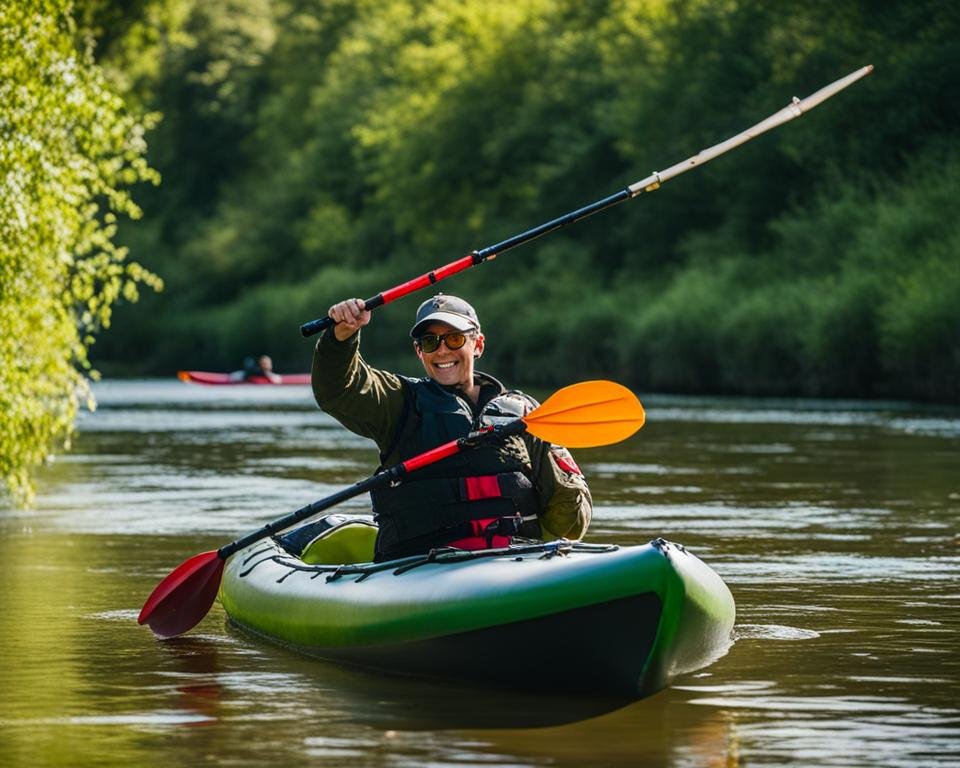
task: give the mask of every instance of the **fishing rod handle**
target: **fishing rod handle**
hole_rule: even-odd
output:
[[[473,251],[465,256],[438,268],[386,290],[369,299],[365,300],[365,309],[371,310],[400,298],[410,293],[438,282],[459,272],[476,265],[494,255]],[[311,321],[302,325],[300,329],[303,336],[308,337],[332,326],[336,323],[328,316],[317,320]]]
[[[301,325],[300,330],[302,336],[309,337],[329,328],[333,327],[336,323],[330,316],[310,321]],[[365,310],[372,310],[386,303],[384,295],[381,293],[364,300]]]

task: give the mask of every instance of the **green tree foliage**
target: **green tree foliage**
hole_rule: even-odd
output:
[[[126,226],[120,234],[171,286],[163,297],[144,297],[150,311],[133,315],[97,349],[109,360],[136,361],[142,372],[171,373],[178,367],[235,367],[241,354],[269,350],[281,368],[305,368],[311,350],[295,329],[345,295],[365,296],[583,205],[710,146],[865,63],[875,64],[877,73],[810,114],[651,194],[538,241],[441,286],[474,299],[485,321],[489,367],[517,382],[553,385],[586,375],[616,376],[639,388],[679,391],[910,397],[960,401],[956,272],[957,217],[947,191],[955,182],[960,120],[960,15],[951,3],[847,0],[786,0],[777,4],[708,0],[291,0],[183,2],[185,42],[170,45],[142,99],[167,116],[151,145],[151,158],[167,183],[142,199],[153,222]],[[364,348],[384,365],[411,359],[404,333],[420,295],[379,311]]]
[[[0,3],[0,381],[0,463],[7,490],[23,501],[30,496],[29,471],[69,438],[79,402],[91,402],[83,371],[89,369],[88,350],[96,332],[110,324],[112,307],[118,300],[136,301],[139,283],[160,288],[159,279],[136,263],[125,261],[126,251],[114,243],[118,214],[136,218],[140,212],[126,191],[137,182],[158,180],[145,161],[144,126],[125,112],[120,98],[108,85],[76,31],[67,0],[36,0],[26,3]]]

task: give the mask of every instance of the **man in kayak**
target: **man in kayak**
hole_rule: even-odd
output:
[[[359,330],[370,322],[371,314],[360,299],[349,299],[333,305],[327,314],[338,324],[323,333],[316,345],[312,369],[313,392],[319,406],[356,434],[373,439],[379,447],[381,466],[391,466],[486,425],[519,418],[538,406],[535,400],[517,390],[508,390],[491,376],[475,370],[475,361],[483,355],[485,341],[475,309],[461,298],[440,294],[420,304],[411,333],[414,349],[427,375],[414,379],[375,368],[365,362],[359,352]],[[508,438],[499,444],[474,448],[410,475],[401,485],[372,492],[373,511],[379,526],[375,556],[380,560],[425,552],[434,547],[449,546],[466,549],[505,546],[513,535],[536,538],[582,538],[591,520],[592,499],[584,477],[568,451],[527,434]]]
[[[262,377],[275,384],[281,383],[282,379],[280,375],[274,372],[272,360],[268,355],[261,355],[255,359],[251,356],[244,357],[242,370],[231,372],[230,377],[231,381],[241,382],[256,377]]]

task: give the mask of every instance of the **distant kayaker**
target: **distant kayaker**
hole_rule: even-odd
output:
[[[475,370],[475,361],[483,355],[485,341],[475,309],[461,298],[440,294],[419,305],[411,332],[415,352],[427,374],[424,378],[405,377],[367,365],[359,353],[359,330],[372,318],[361,299],[349,299],[333,305],[327,314],[338,324],[323,333],[316,345],[312,369],[312,385],[317,404],[354,433],[373,439],[379,447],[381,466],[391,466],[486,425],[523,416],[538,405],[534,399],[516,390],[508,390],[491,376]],[[527,434],[508,438],[499,445],[470,449],[409,477],[402,484],[371,493],[374,514],[379,526],[376,548],[378,561],[423,552],[442,545],[470,549],[507,545],[512,536],[581,539],[591,521],[592,501],[587,482],[568,451]]]
[[[244,358],[242,370],[231,373],[231,380],[242,382],[256,377],[265,378],[276,385],[282,381],[281,376],[273,371],[273,365],[272,360],[269,356],[264,354],[255,359],[251,356]]]

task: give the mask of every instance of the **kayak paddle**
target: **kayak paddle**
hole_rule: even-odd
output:
[[[795,97],[790,104],[764,120],[738,134],[662,171],[657,172],[607,197],[491,246],[473,252],[459,259],[364,300],[365,309],[372,310],[483,262],[509,250],[624,201],[655,190],[670,179],[707,162],[746,142],[803,114],[872,72],[874,67],[869,64],[830,84],[801,100]],[[329,316],[301,324],[300,331],[304,337],[309,337],[336,324]]]
[[[575,448],[607,445],[624,440],[642,427],[645,420],[644,410],[635,395],[624,386],[609,381],[599,380],[579,383],[560,389],[527,415],[500,425],[484,427],[462,438],[454,440],[377,473],[366,479],[323,499],[316,501],[218,549],[193,556],[181,564],[157,585],[143,606],[138,618],[138,624],[148,624],[152,631],[161,638],[175,637],[191,629],[206,615],[216,598],[226,560],[238,551],[339,503],[374,489],[399,482],[410,473],[475,446],[526,432],[548,442]]]

